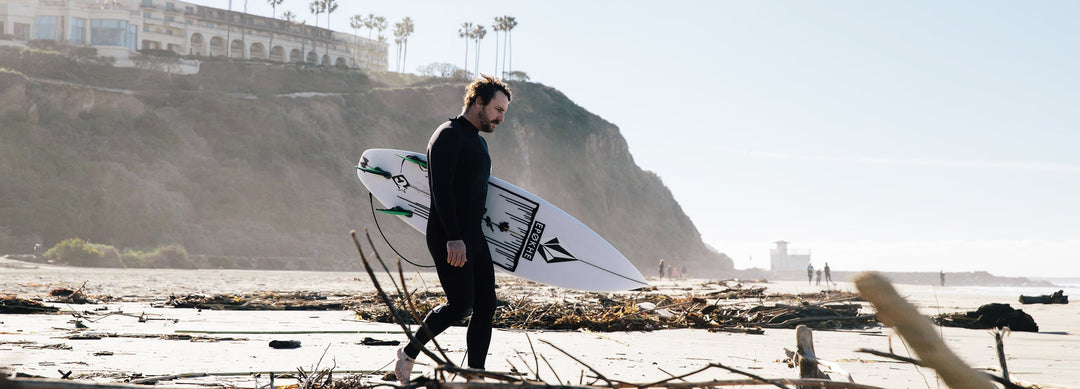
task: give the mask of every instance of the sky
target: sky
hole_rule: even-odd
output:
[[[736,268],[769,268],[769,251],[775,241],[786,240],[793,249],[809,250],[817,268],[828,262],[833,270],[928,271],[964,272],[984,270],[1000,276],[1080,277],[1080,88],[1080,2],[1070,1],[696,1],[692,0],[400,1],[339,0],[329,28],[349,34],[348,18],[355,14],[385,16],[390,26],[408,15],[415,23],[403,68],[408,72],[437,61],[465,67],[467,43],[456,34],[462,22],[484,23],[490,31],[479,47],[479,72],[496,74],[496,36],[490,27],[495,16],[513,15],[519,23],[512,33],[512,68],[527,73],[531,80],[558,89],[579,105],[619,127],[639,168],[657,173],[701,233],[703,242],[733,258]],[[304,0],[285,0],[276,15],[289,9],[311,24],[316,23]],[[265,0],[248,0],[247,12],[267,16],[273,12]],[[192,2],[226,8],[227,0],[197,0]],[[468,68],[473,70],[476,46],[468,44]],[[396,47],[390,46],[390,69],[397,69]],[[243,10],[244,0],[233,0],[233,10]],[[326,28],[326,14],[317,23]]]

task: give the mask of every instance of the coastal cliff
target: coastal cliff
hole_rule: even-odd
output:
[[[354,165],[365,148],[394,148],[422,151],[433,128],[460,111],[464,80],[426,79],[389,83],[360,72],[299,66],[205,61],[196,75],[177,75],[80,63],[54,53],[4,48],[0,57],[0,252],[25,253],[36,242],[48,247],[73,236],[126,249],[179,243],[204,266],[214,263],[205,258],[278,258],[270,268],[357,269],[356,254],[346,234],[351,229],[374,228],[366,191],[355,177]],[[733,270],[730,258],[706,248],[697,230],[656,174],[638,168],[618,127],[575,104],[556,89],[536,83],[513,82],[514,101],[506,122],[487,137],[493,158],[493,174],[549,200],[601,234],[648,275],[661,257],[698,275],[722,276]],[[382,215],[379,222],[395,247],[408,257],[427,257],[419,232]]]

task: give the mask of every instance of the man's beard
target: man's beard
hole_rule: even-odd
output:
[[[493,133],[494,129],[497,125],[501,123],[501,121],[495,120],[488,120],[482,116],[479,130],[482,132]]]

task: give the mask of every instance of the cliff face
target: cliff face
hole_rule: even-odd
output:
[[[366,192],[355,177],[354,165],[364,149],[380,147],[423,151],[433,128],[460,112],[463,83],[430,81],[426,84],[389,88],[348,72],[205,63],[199,76],[171,76],[137,73],[92,77],[75,69],[59,70],[10,59],[0,65],[17,70],[0,73],[0,252],[22,252],[20,248],[4,247],[40,239],[47,247],[72,236],[128,248],[180,242],[191,254],[312,258],[320,269],[356,269],[356,254],[346,234],[351,229],[374,228]],[[553,88],[531,83],[513,83],[514,98],[506,122],[487,136],[493,158],[493,174],[545,198],[596,230],[634,262],[645,275],[652,275],[660,257],[701,274],[723,275],[733,267],[725,256],[707,250],[696,230],[657,175],[637,168],[617,127],[582,109]],[[380,223],[393,244],[408,257],[427,257],[420,234],[388,216],[380,216]],[[297,77],[319,85],[317,93],[298,93],[312,87],[295,81]],[[123,80],[104,84],[100,79]]]

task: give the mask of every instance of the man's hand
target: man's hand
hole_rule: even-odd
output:
[[[454,240],[446,242],[446,245],[448,254],[447,261],[452,267],[461,267],[467,262],[466,253],[466,246],[463,240]]]

